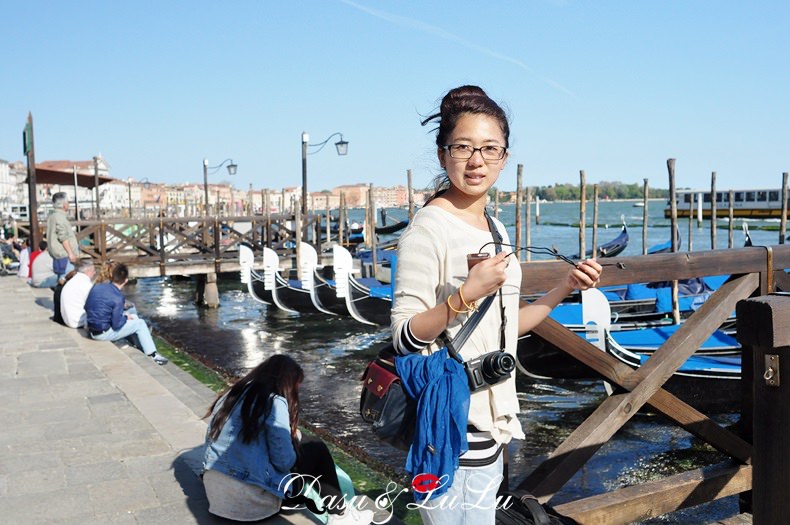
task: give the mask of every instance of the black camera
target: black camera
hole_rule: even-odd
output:
[[[515,358],[510,354],[503,351],[493,351],[463,363],[469,382],[470,393],[495,385],[508,379],[515,368]]]

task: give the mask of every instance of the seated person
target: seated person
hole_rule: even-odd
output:
[[[370,524],[373,518],[373,510],[361,510],[346,502],[339,483],[334,462],[326,445],[318,439],[303,439],[298,428],[299,388],[304,378],[303,370],[290,356],[276,353],[265,360],[216,399],[206,417],[210,417],[206,438],[203,480],[211,514],[237,521],[257,521],[278,513],[284,500],[288,506],[305,505],[315,512],[329,512],[327,525]],[[313,486],[319,493],[326,509],[320,509],[304,500],[305,479],[318,481]]]
[[[33,250],[33,246],[30,246],[31,251],[29,257],[29,269],[27,277],[29,283],[32,279],[32,266],[35,260],[42,251],[46,251],[47,247],[46,241],[40,241],[38,249]]]
[[[61,311],[61,300],[62,292],[67,282],[73,278],[78,273],[74,270],[72,270],[62,278],[61,278],[53,289],[54,314],[52,319],[56,322],[64,326],[65,324]]]
[[[61,293],[59,310],[64,324],[72,328],[79,328],[84,326],[86,317],[85,310],[85,304],[89,293],[93,285],[93,279],[96,274],[96,269],[92,261],[88,259],[81,259],[77,264],[76,274],[64,285]]]
[[[29,279],[30,267],[30,255],[31,251],[28,239],[23,239],[21,243],[21,248],[20,252],[19,257],[18,277],[25,280]]]
[[[111,281],[99,283],[92,287],[85,302],[86,326],[92,338],[97,340],[114,341],[137,336],[140,348],[159,365],[165,365],[169,360],[157,354],[156,347],[146,322],[133,313],[124,313],[125,298],[121,291],[128,281],[129,270],[125,264],[119,263],[113,266]]]
[[[44,251],[37,255],[31,265],[31,271],[32,275],[31,282],[31,286],[39,288],[52,288],[56,286],[58,282],[58,277],[54,271],[53,266],[53,259],[45,249],[41,249]]]

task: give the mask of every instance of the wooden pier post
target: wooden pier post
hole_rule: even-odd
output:
[[[753,382],[753,424],[752,428],[753,456],[752,510],[753,522],[763,525],[777,525],[790,523],[790,507],[786,503],[790,498],[790,440],[784,438],[790,430],[790,343],[790,324],[786,323],[790,316],[790,297],[782,295],[766,295],[760,297],[739,301],[736,308],[738,340],[742,347],[751,347],[753,371],[750,377]]]
[[[580,170],[580,208],[579,231],[579,258],[584,260],[586,248],[585,243],[586,225],[585,221],[586,209],[586,175],[584,170]]]
[[[671,247],[672,253],[678,252],[678,244],[677,203],[677,197],[675,181],[675,165],[676,159],[670,157],[667,161],[669,180],[671,228]],[[672,308],[673,320],[676,325],[680,323],[678,291],[678,284],[677,280],[673,280],[672,285]]]
[[[711,215],[710,219],[711,223],[711,249],[714,250],[716,249],[716,236],[717,214],[717,205],[716,182],[716,172],[714,171],[711,175]]]
[[[500,192],[497,188],[495,191],[494,213],[494,217],[498,219],[499,217],[499,208],[500,196]]]
[[[689,215],[688,230],[687,249],[688,253],[693,251],[693,224],[694,220],[693,218],[695,197],[695,193],[689,193]]]
[[[733,248],[734,244],[734,190],[730,189],[728,195],[728,217],[729,221],[728,228],[728,248]]]
[[[264,199],[265,203],[265,246],[272,248],[272,233],[271,206],[271,199],[270,194],[268,190],[266,190]]]
[[[527,187],[526,190],[525,215],[526,230],[525,239],[525,247],[531,246],[531,213],[532,191],[532,187]],[[528,251],[526,251],[526,260],[527,262],[531,261],[531,253]]]
[[[414,214],[414,199],[412,179],[412,172],[409,168],[407,171],[407,186],[408,208],[408,218],[410,222],[413,218]]]
[[[782,202],[780,223],[779,244],[784,244],[787,236],[787,224],[788,202],[788,172],[783,172],[781,195]]]
[[[597,255],[596,250],[597,250],[598,232],[598,223],[599,201],[599,184],[593,184],[593,214],[592,237],[592,256],[594,259]]]
[[[329,198],[327,195],[326,225],[325,230],[326,247],[331,246],[331,215],[329,202]],[[317,244],[320,246],[321,245],[320,240]]]
[[[345,193],[341,191],[339,202],[339,217],[338,242],[342,247],[345,243],[345,228],[347,216],[345,201]]]
[[[371,183],[368,190],[368,208],[367,212],[368,216],[368,230],[369,247],[371,251],[371,273],[369,277],[375,278],[376,274],[377,260],[377,254],[376,252],[377,248],[375,227],[376,229],[376,219],[375,204],[373,194],[373,184]]]
[[[294,200],[294,225],[295,259],[297,279],[301,281],[301,255],[302,227],[303,218],[301,212],[302,206]]]
[[[648,215],[648,205],[649,187],[648,178],[643,178],[643,214],[642,237],[642,253],[643,255],[647,254],[648,247],[647,244]]]
[[[522,187],[523,165],[518,163],[517,168],[516,201],[515,204],[515,235],[516,257],[519,262],[521,259],[522,235],[522,220],[521,216],[522,200]]]

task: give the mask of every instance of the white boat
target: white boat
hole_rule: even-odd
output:
[[[760,219],[768,218],[777,218],[781,217],[782,204],[781,199],[782,189],[742,189],[733,191],[733,216]],[[686,218],[696,213],[698,219],[711,218],[711,194],[710,190],[685,189],[676,191],[677,217]],[[729,190],[716,192],[716,218],[729,218]],[[671,213],[669,201],[664,212],[665,218],[669,218]],[[692,198],[694,199],[692,207]]]

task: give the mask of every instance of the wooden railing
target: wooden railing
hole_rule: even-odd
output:
[[[320,238],[321,216],[310,216],[303,222],[300,234],[293,231],[294,215],[271,215],[173,218],[169,217],[133,219],[116,218],[74,222],[82,256],[89,255],[98,265],[111,260],[127,263],[132,277],[145,277],[176,274],[185,275],[239,271],[237,243],[246,242],[259,249],[263,243],[282,253],[299,237],[312,243]],[[19,224],[20,234],[29,235],[29,225]]]
[[[753,451],[748,432],[741,435],[721,426],[696,409],[664,389],[663,385],[672,375],[727,318],[736,308],[737,303],[754,295],[764,295],[777,289],[790,290],[790,279],[784,270],[790,267],[790,245],[701,252],[622,257],[602,261],[605,267],[600,286],[645,282],[666,281],[716,275],[732,276],[636,371],[600,350],[551,319],[544,321],[534,332],[591,368],[618,388],[540,465],[520,485],[544,501],[549,501],[576,472],[646,404],[695,436],[732,458],[731,462],[679,474],[665,479],[559,505],[556,509],[583,524],[623,524],[659,515],[727,496],[751,490]],[[566,272],[564,262],[523,263],[522,294],[539,293]],[[748,353],[743,356],[744,398],[742,421],[751,422],[751,357]]]

